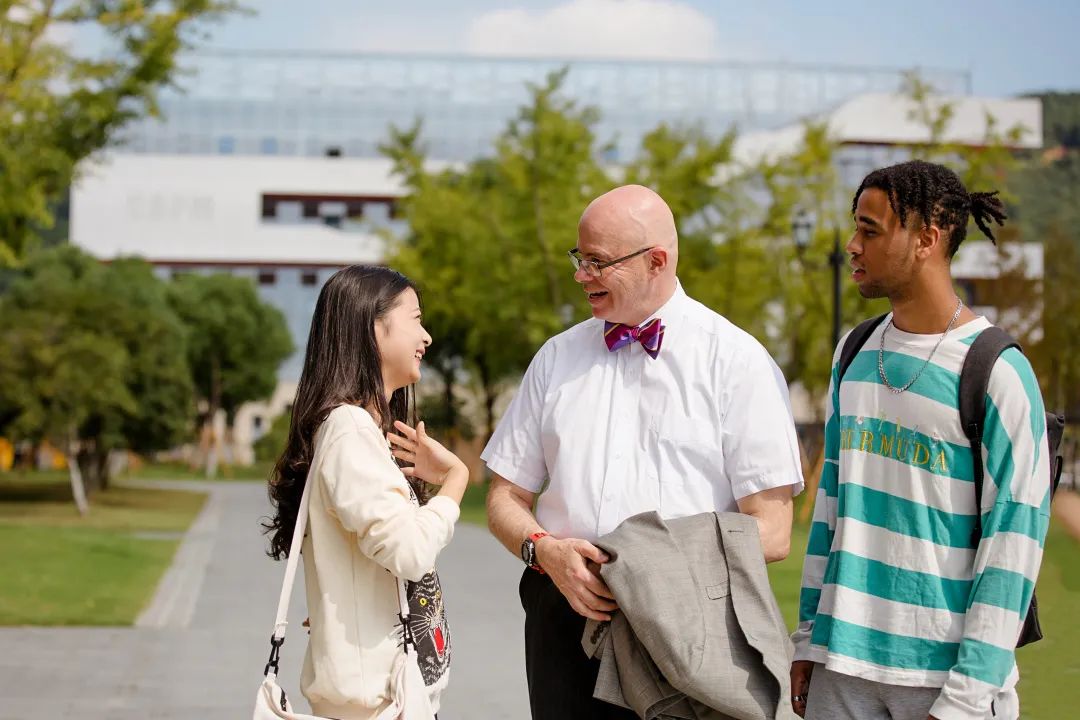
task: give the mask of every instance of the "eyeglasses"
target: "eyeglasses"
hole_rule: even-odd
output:
[[[575,270],[583,270],[585,273],[594,278],[599,278],[603,269],[632,258],[654,249],[655,246],[650,246],[636,251],[625,256],[608,261],[599,261],[582,257],[579,248],[574,248],[567,253]]]

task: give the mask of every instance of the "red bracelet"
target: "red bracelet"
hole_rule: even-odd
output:
[[[550,533],[544,532],[538,532],[529,536],[534,546],[534,560],[535,558],[535,543],[540,539],[544,537],[548,537]],[[545,570],[537,562],[532,563],[531,568],[541,574],[546,574]]]

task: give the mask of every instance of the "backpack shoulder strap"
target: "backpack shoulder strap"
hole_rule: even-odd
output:
[[[960,374],[958,397],[960,422],[972,448],[976,507],[976,525],[972,541],[976,543],[981,534],[981,517],[983,482],[982,441],[986,408],[986,397],[993,368],[1002,352],[1011,347],[1020,349],[1020,345],[1004,330],[996,326],[992,326],[979,333],[966,354]]]
[[[879,316],[865,320],[855,327],[847,337],[841,351],[838,368],[838,379],[842,379],[850,365],[869,337],[887,316],[887,313]]]
[[[1051,463],[1051,494],[1055,493],[1058,486],[1063,468],[1063,458],[1061,454],[1061,447],[1065,426],[1065,418],[1062,414],[1046,411],[1047,437],[1050,454],[1049,458]]]

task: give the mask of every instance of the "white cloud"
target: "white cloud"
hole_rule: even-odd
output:
[[[715,20],[689,5],[677,0],[571,0],[551,9],[531,11],[519,9],[491,11],[480,16],[471,23],[466,35],[467,52],[478,54],[577,57],[606,57],[668,59],[709,59],[718,56],[719,38]]]

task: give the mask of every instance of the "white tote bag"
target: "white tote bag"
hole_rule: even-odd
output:
[[[298,512],[277,611],[277,616],[271,640],[271,654],[264,670],[264,678],[256,695],[253,720],[325,720],[316,716],[294,712],[285,694],[276,681],[280,656],[280,649],[284,642],[286,619],[308,516],[310,483],[306,482]],[[431,709],[429,696],[419,667],[415,644],[409,627],[409,609],[404,581],[397,579],[397,586],[405,652],[399,655],[391,672],[391,704],[379,714],[377,720],[433,720],[434,714]]]

